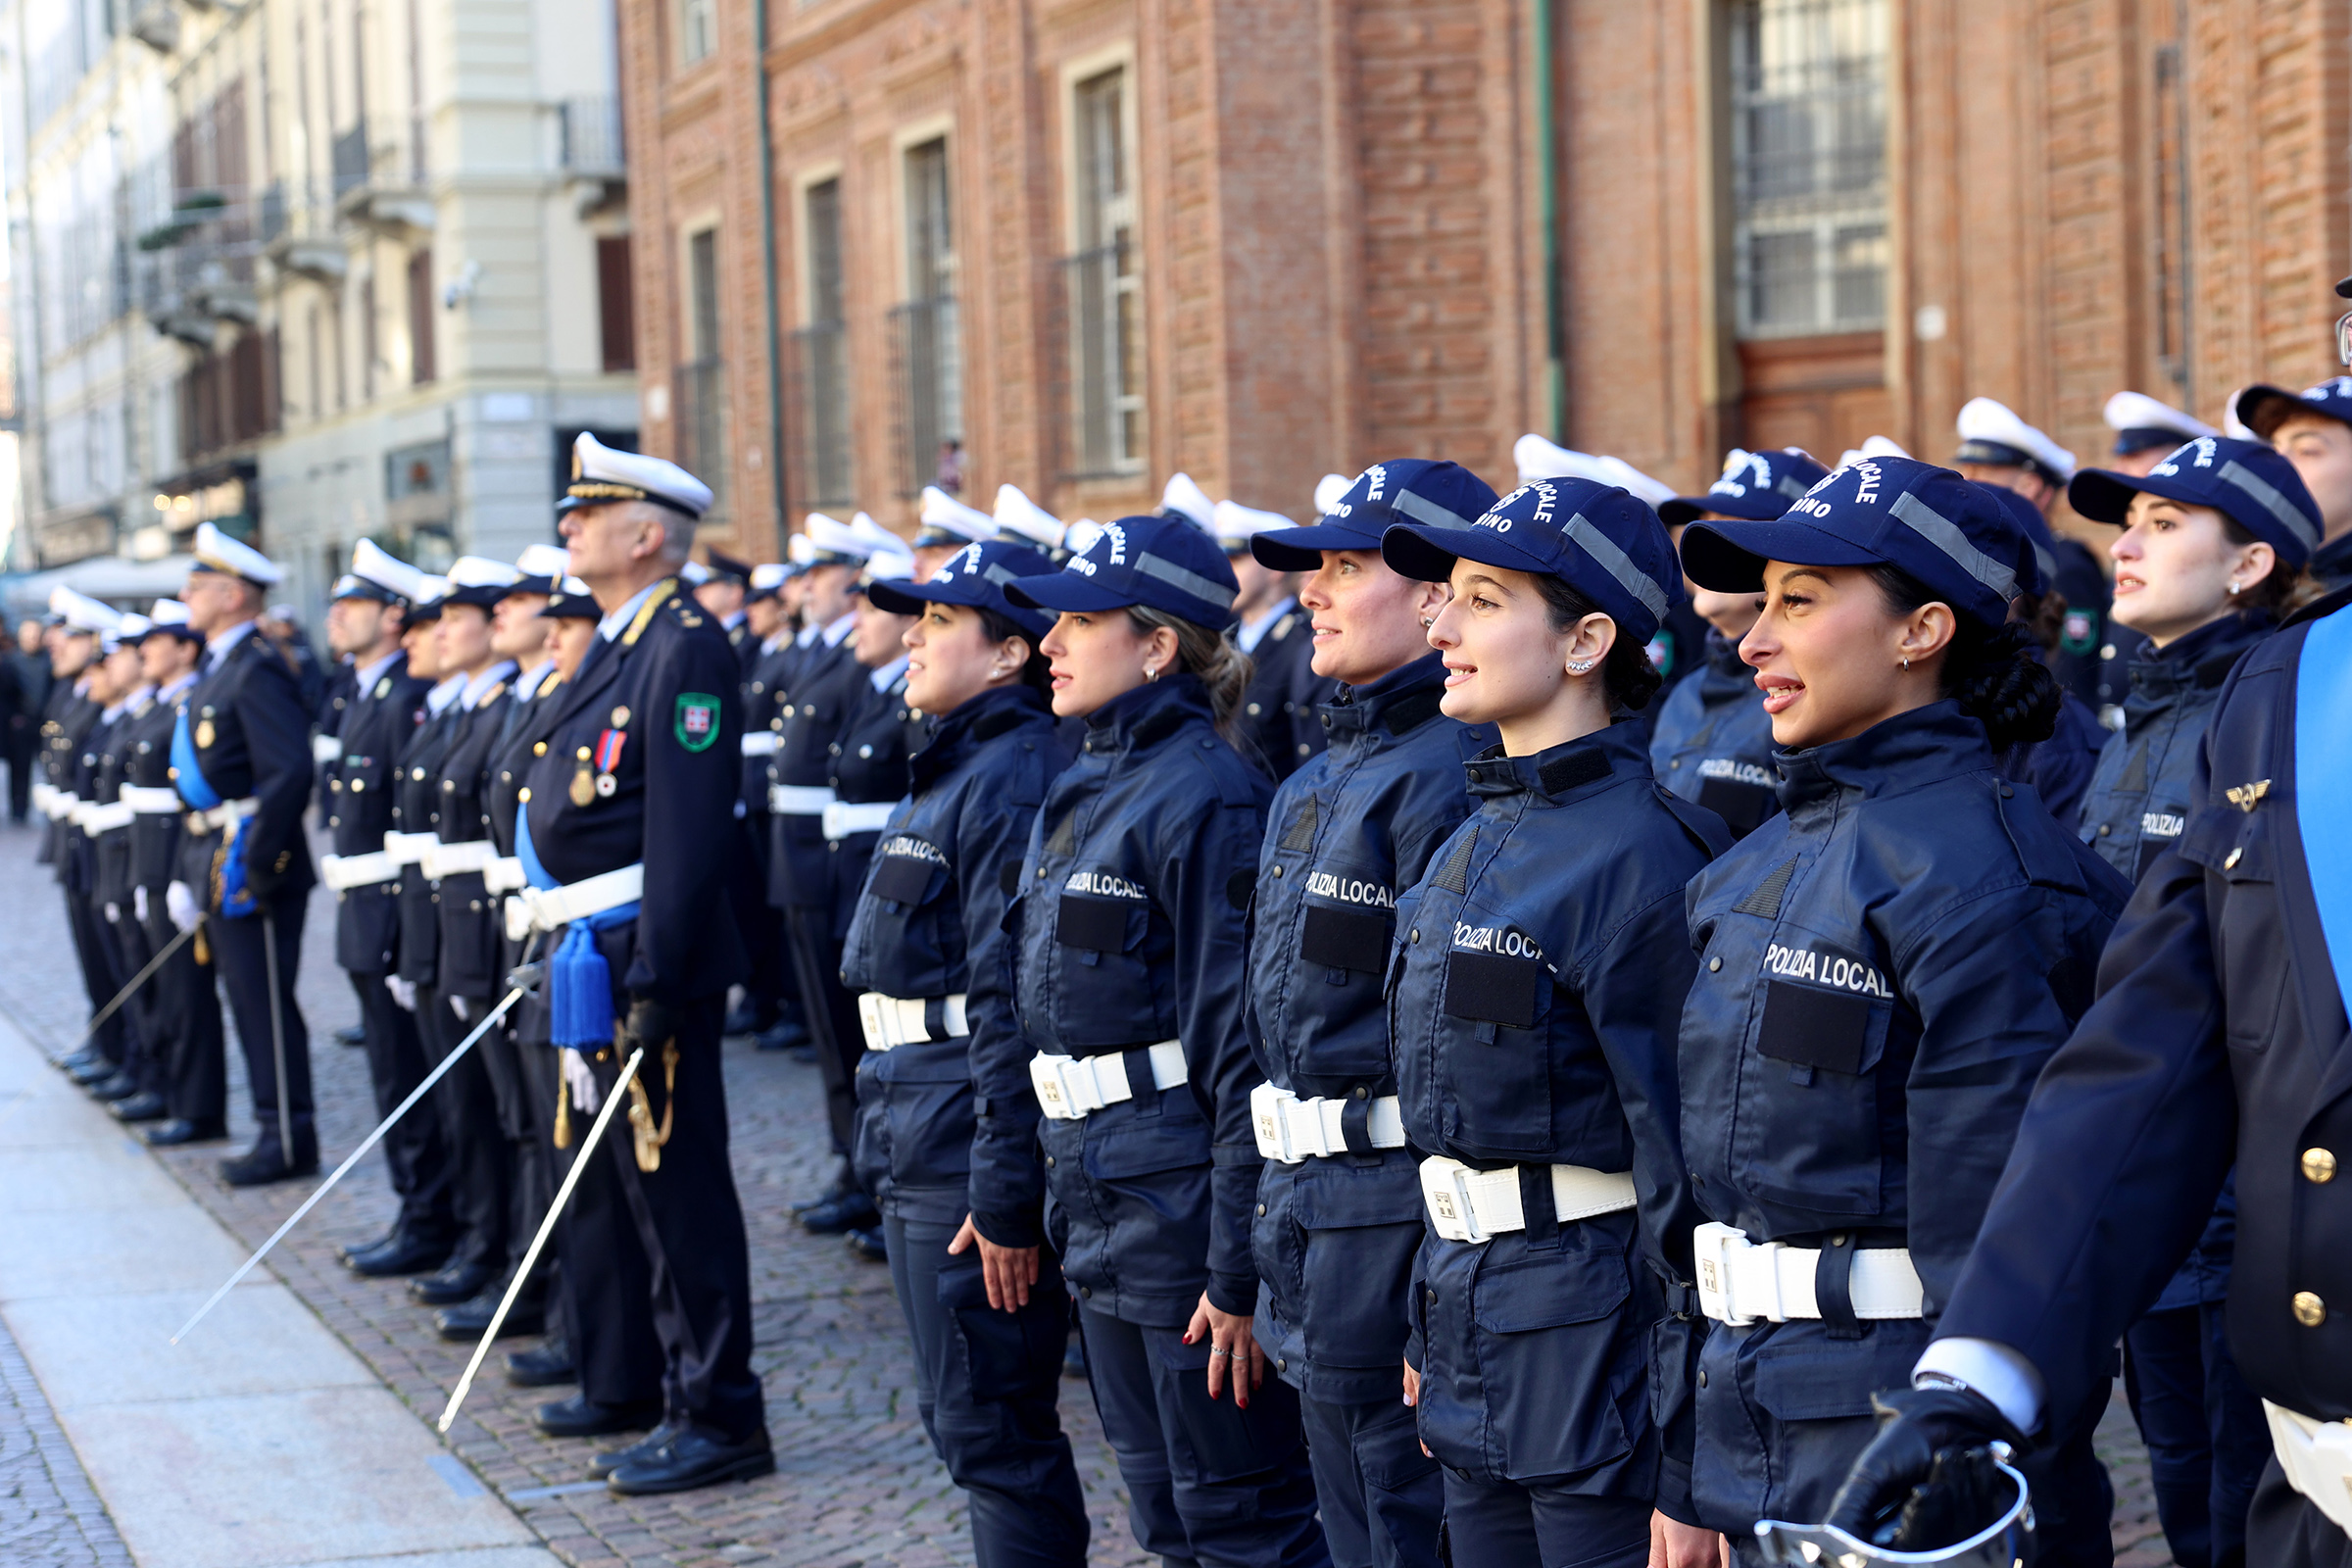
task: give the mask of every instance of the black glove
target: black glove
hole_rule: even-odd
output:
[[[2003,1482],[1985,1459],[1973,1458],[1962,1450],[1982,1452],[1996,1440],[2022,1452],[2028,1442],[1989,1399],[1971,1390],[1950,1387],[1887,1390],[1873,1396],[1881,1427],[1851,1468],[1833,1502],[1828,1523],[1873,1544],[1916,1551],[1951,1544],[1990,1523],[2013,1497],[2002,1495]]]
[[[623,1045],[630,1050],[642,1048],[655,1054],[675,1037],[676,1027],[675,1015],[667,1005],[650,998],[638,998],[633,1001],[623,1028]]]

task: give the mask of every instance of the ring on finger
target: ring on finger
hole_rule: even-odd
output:
[[[1229,1348],[1221,1347],[1212,1347],[1210,1353],[1213,1356],[1230,1357],[1233,1352]]]

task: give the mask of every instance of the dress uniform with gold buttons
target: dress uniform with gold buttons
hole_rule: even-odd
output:
[[[728,891],[752,965],[741,1015],[729,1015],[728,1034],[755,1034],[762,1050],[784,1049],[806,1039],[787,957],[782,917],[767,897],[772,829],[768,809],[769,767],[781,741],[781,710],[797,651],[794,627],[787,622],[765,637],[752,636],[737,650],[745,667],[739,690],[744,717],[739,808],[744,843]],[[765,614],[782,593],[789,567],[772,562],[748,568],[744,615]]]
[[[83,806],[74,819],[71,846],[75,872],[94,913],[113,987],[118,991],[143,969],[149,955],[136,920],[128,875],[129,811],[118,798],[129,744],[126,733],[150,706],[153,692],[139,681],[137,644],[149,625],[144,616],[124,614],[101,638],[103,709],[81,751],[75,791]],[[155,1093],[161,1061],[151,985],[129,995],[121,1010],[127,1015],[129,1054],[115,1076],[88,1087],[93,1096],[125,1121],[145,1121],[161,1114],[161,1097]]]
[[[52,652],[54,675],[41,725],[40,783],[35,803],[43,812],[40,861],[53,865],[64,895],[69,929],[92,1012],[108,1004],[119,987],[112,979],[95,910],[76,881],[72,840],[78,835],[70,818],[79,760],[103,708],[88,696],[99,633],[118,618],[112,609],[61,585],[51,593],[50,609],[60,627]],[[128,1057],[130,1021],[119,1011],[98,1026],[89,1045],[69,1069],[78,1081],[96,1082],[113,1075]]]

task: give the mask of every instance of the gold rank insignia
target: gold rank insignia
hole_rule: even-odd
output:
[[[213,721],[208,717],[199,721],[194,731],[194,743],[200,749],[209,749],[215,744],[217,732]]]
[[[568,792],[571,803],[579,808],[591,806],[597,797],[595,773],[590,764],[590,750],[583,746],[577,752],[577,764]]]
[[[2269,793],[2273,780],[2264,779],[2227,789],[2226,796],[2230,803],[2236,806],[2244,812],[2251,813],[2255,808]]]

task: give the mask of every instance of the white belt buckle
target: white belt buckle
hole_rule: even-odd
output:
[[[1693,1239],[1696,1278],[1703,1315],[1731,1326],[1743,1326],[1754,1321],[1753,1317],[1735,1314],[1731,1256],[1732,1247],[1746,1243],[1743,1231],[1712,1221],[1695,1228]]]
[[[1464,1234],[1463,1241],[1476,1245],[1492,1238],[1479,1221],[1476,1204],[1471,1194],[1468,1167],[1456,1163],[1449,1172],[1452,1190],[1460,1210],[1460,1221]]]
[[[1289,1137],[1289,1119],[1284,1102],[1293,1098],[1289,1093],[1266,1081],[1251,1091],[1251,1108],[1261,1157],[1287,1164],[1302,1163],[1302,1157],[1293,1152]]]
[[[879,993],[867,992],[859,995],[858,1002],[860,1022],[868,1051],[889,1051],[898,1042],[887,1039],[883,1022],[884,999]]]
[[[1065,1055],[1041,1053],[1031,1059],[1032,1079],[1044,1112],[1054,1119],[1069,1120],[1081,1119],[1104,1104],[1091,1072],[1077,1072],[1083,1065],[1080,1059]],[[1086,1079],[1085,1090],[1081,1092],[1077,1079],[1082,1076]]]
[[[1100,1058],[1063,1056],[1055,1059],[1055,1067],[1068,1103],[1075,1115],[1082,1117],[1104,1108],[1111,1102],[1104,1090],[1097,1064]]]
[[[533,923],[527,892],[520,892],[507,898],[504,903],[503,909],[507,939],[513,943],[520,943],[530,935]]]

